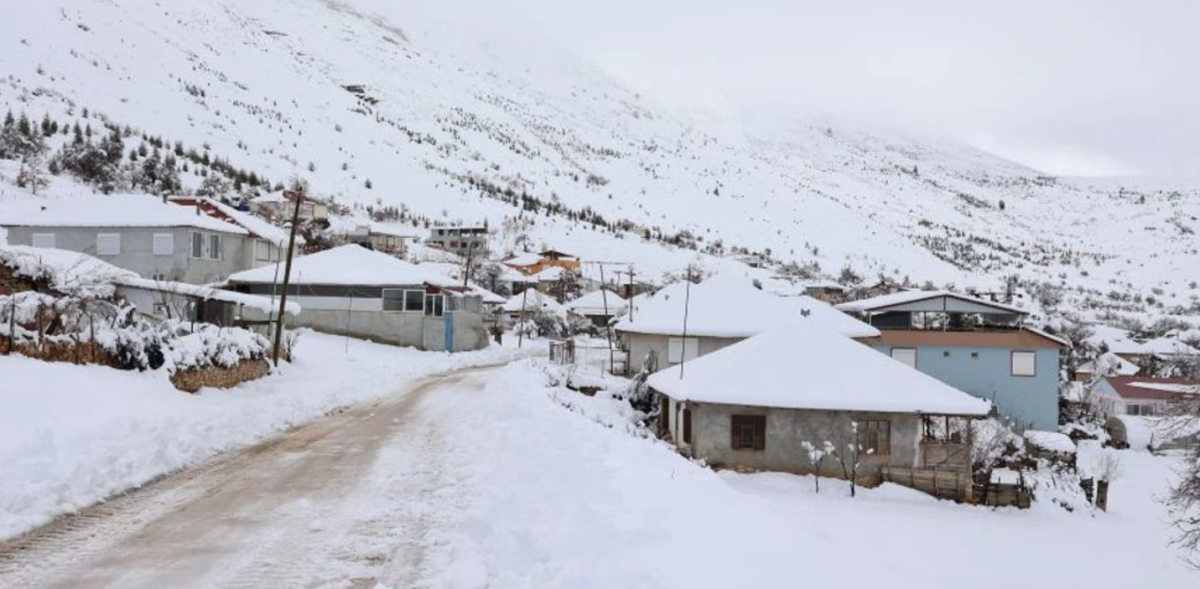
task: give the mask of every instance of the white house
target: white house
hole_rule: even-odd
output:
[[[479,295],[452,279],[389,255],[353,243],[317,253],[294,258],[288,291],[289,301],[295,300],[302,308],[297,324],[332,333],[435,351],[459,351],[480,349],[488,345]],[[252,294],[267,295],[280,292],[284,266],[277,264],[235,274],[227,281],[231,289]]]
[[[618,294],[607,289],[603,289],[588,293],[573,301],[567,303],[565,307],[571,313],[589,319],[598,327],[603,327],[614,317],[624,314],[627,309],[628,302]]]
[[[509,319],[517,321],[539,311],[552,314],[560,314],[564,312],[564,307],[552,298],[534,289],[529,289],[519,294],[513,295],[502,306],[502,310]]]
[[[662,411],[668,439],[687,454],[717,466],[808,473],[815,471],[805,444],[821,449],[828,441],[841,453],[851,444],[860,447],[860,482],[879,482],[883,468],[934,468],[967,473],[971,464],[971,447],[960,427],[958,436],[939,428],[951,418],[980,418],[990,413],[990,404],[889,358],[845,336],[803,320],[784,321],[775,328],[708,354],[651,374],[646,383],[662,396]],[[819,473],[828,476],[844,476],[831,457]]]
[[[689,288],[686,283],[676,283],[639,302],[633,313],[619,321],[614,327],[629,358],[629,371],[640,372],[649,357],[654,357],[657,367],[664,367],[707,354],[792,320],[813,324],[848,337],[863,338],[881,335],[877,329],[837,310],[827,304],[807,296],[779,297],[753,287],[748,278],[718,275]]]

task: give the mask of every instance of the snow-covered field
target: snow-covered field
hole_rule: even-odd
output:
[[[432,374],[468,367],[506,362],[522,354],[545,349],[542,345],[530,345],[522,351],[497,346],[477,352],[453,354],[423,352],[308,332],[301,336],[294,365],[283,364],[277,374],[227,390],[203,390],[194,396],[174,390],[163,371],[135,373],[101,367],[42,362],[20,357],[0,357],[0,523],[0,539],[19,534],[50,520],[187,466],[194,465],[218,453],[254,443],[268,435],[321,416],[332,409],[398,393],[415,380]]]
[[[572,412],[546,399],[570,393],[547,388],[541,373],[517,364],[502,371],[450,435],[463,456],[473,503],[446,539],[444,586],[508,588],[709,587],[956,587],[1195,587],[1200,573],[1188,569],[1168,546],[1169,530],[1159,498],[1165,491],[1176,459],[1135,451],[1121,452],[1126,474],[1112,485],[1109,513],[1070,513],[1044,502],[1027,511],[961,506],[888,484],[850,499],[846,485],[826,479],[815,496],[811,478],[780,474],[715,473],[678,456],[665,445],[598,424],[613,418],[607,401],[575,396]],[[1085,446],[1082,461],[1091,458],[1098,449]]]

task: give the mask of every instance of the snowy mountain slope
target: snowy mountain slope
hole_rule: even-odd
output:
[[[668,236],[686,230],[710,244],[771,250],[779,259],[816,260],[831,274],[849,262],[861,273],[973,285],[986,275],[1012,274],[1095,290],[1164,288],[1168,304],[1187,306],[1197,258],[1200,192],[1050,178],[1027,168],[959,145],[862,130],[849,123],[696,113],[652,102],[585,62],[507,39],[474,38],[478,31],[420,18],[414,4],[353,0],[186,1],[165,3],[148,0],[50,0],[17,6],[0,26],[0,108],[79,121],[84,108],[124,125],[214,154],[277,182],[300,173],[319,191],[346,203],[398,205],[435,220],[498,223],[520,210],[488,193],[506,189],[580,212],[590,209],[635,231],[616,236],[558,216],[539,217],[530,231],[534,238],[592,259],[636,261],[655,273],[696,257],[641,239],[645,227]],[[184,174],[185,185],[197,185],[200,178]]]

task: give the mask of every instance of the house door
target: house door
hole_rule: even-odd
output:
[[[688,409],[684,408],[682,412],[682,442],[689,445],[692,443],[692,412]]]
[[[658,433],[660,438],[665,438],[669,430],[669,420],[671,419],[670,410],[670,406],[668,398],[664,395],[660,395],[660,413]]]

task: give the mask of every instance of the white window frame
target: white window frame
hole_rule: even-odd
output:
[[[426,293],[424,296],[424,312],[426,316],[437,317],[443,317],[446,311],[447,297],[442,294],[434,294]]]
[[[381,290],[381,307],[384,312],[395,313],[415,313],[424,314],[425,308],[425,298],[426,294],[424,290],[396,288],[385,288]],[[399,309],[387,309],[384,301],[388,298],[387,294],[400,292],[399,300],[401,304]],[[421,304],[421,309],[408,309],[409,293],[419,293]],[[397,298],[394,296],[389,298]]]
[[[121,255],[121,233],[97,233],[96,240],[95,251],[96,255],[113,256]]]
[[[1036,351],[1018,350],[1011,351],[1010,364],[1010,372],[1013,377],[1037,377],[1037,355]]]
[[[204,233],[196,231],[191,233],[191,236],[189,246],[189,257],[192,259],[205,259],[205,249],[207,241]],[[197,251],[197,245],[199,245],[199,251]]]
[[[39,248],[56,248],[56,237],[54,233],[33,233],[31,236],[31,246]]]
[[[207,234],[208,257],[212,260],[221,260],[223,252],[223,235],[216,233]]]
[[[269,262],[279,259],[277,255],[272,256],[272,248],[274,244],[267,240],[263,239],[258,239],[255,243],[255,260]]]
[[[918,352],[917,348],[909,347],[892,347],[889,354],[892,358],[911,368],[916,369],[918,364]]]
[[[698,349],[698,338],[694,337],[682,337],[672,336],[668,338],[667,353],[668,364],[677,364],[697,358],[699,354]]]
[[[156,256],[169,256],[174,254],[174,233],[154,233],[152,236],[152,254]]]

